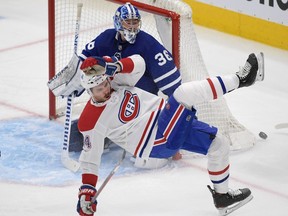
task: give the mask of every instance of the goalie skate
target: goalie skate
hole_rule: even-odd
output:
[[[225,194],[220,194],[216,192],[208,185],[209,186],[207,186],[213,197],[215,207],[216,207],[219,212],[219,216],[225,216],[229,214],[238,209],[252,200],[253,197],[250,190],[248,188],[235,190],[229,190],[229,192]]]

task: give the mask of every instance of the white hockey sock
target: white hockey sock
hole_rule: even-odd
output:
[[[208,78],[206,80],[194,81],[181,84],[175,91],[173,95],[178,102],[184,105],[188,108],[190,108],[194,105],[202,102],[214,100],[235,89],[239,87],[239,78],[234,74],[230,75],[220,76]]]
[[[230,151],[229,143],[226,137],[220,134],[217,134],[217,135],[213,141],[208,151],[208,171],[210,179],[213,184],[214,188],[217,193],[226,193],[228,192],[229,172],[229,149]]]

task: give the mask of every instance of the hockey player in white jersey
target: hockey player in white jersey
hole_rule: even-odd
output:
[[[147,92],[134,86],[143,74],[145,70],[145,60],[139,55],[134,55],[120,60],[115,63],[107,63],[106,58],[96,57],[89,57],[81,65],[82,74],[81,79],[82,84],[91,97],[80,116],[78,126],[84,138],[84,143],[80,158],[82,173],[82,185],[79,190],[77,210],[80,215],[92,215],[96,212],[97,202],[90,202],[97,192],[96,187],[105,138],[107,137],[116,144],[135,156],[148,160],[152,158],[160,161],[173,156],[178,150],[182,149],[207,155],[208,161],[208,174],[214,188],[208,186],[213,198],[215,206],[219,211],[221,215],[226,215],[253,199],[249,188],[233,190],[229,189],[229,141],[217,131],[215,127],[199,123],[200,132],[196,134],[191,129],[191,125],[196,113],[193,105],[203,102],[216,99],[229,92],[241,87],[254,85],[255,81],[262,81],[264,77],[263,54],[259,55],[250,54],[243,68],[235,74],[207,78],[206,80],[196,81],[181,84],[167,101],[160,97]]]

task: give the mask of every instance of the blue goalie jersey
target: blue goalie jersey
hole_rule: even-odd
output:
[[[133,45],[127,42],[122,42],[120,35],[115,29],[108,29],[101,34],[85,46],[85,48],[79,57],[83,60],[91,56],[114,56],[120,59],[136,54],[140,55],[144,58],[146,65],[146,70],[143,76],[135,86],[138,87],[153,94],[157,94],[159,90],[166,95],[170,96],[181,83],[181,78],[180,73],[173,60],[171,53],[162,46],[155,38],[143,31],[140,31],[137,35],[136,41]]]

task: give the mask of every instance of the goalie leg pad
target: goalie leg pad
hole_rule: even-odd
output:
[[[83,138],[84,140],[82,133],[79,131],[78,126],[78,119],[71,121],[70,135],[69,142],[69,152],[78,152],[82,151],[83,147]]]
[[[168,159],[164,158],[150,158],[146,159],[138,157],[136,158],[135,159],[134,166],[138,168],[151,169],[158,169],[163,167],[167,165],[169,161]]]

